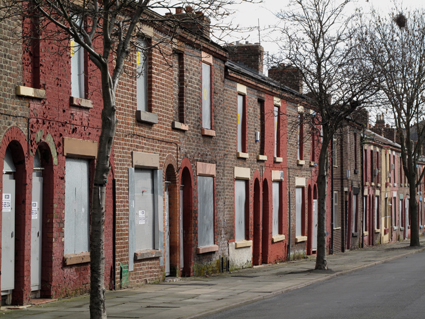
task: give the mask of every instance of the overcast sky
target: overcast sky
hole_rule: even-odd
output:
[[[289,0],[263,0],[263,2],[259,4],[245,4],[235,7],[236,11],[233,17],[232,22],[242,27],[240,28],[260,25],[260,30],[279,23],[279,21],[274,14],[288,7]],[[388,14],[393,2],[390,0],[356,0],[355,5],[362,8],[364,12],[369,12],[372,7],[373,7],[383,13],[387,12]],[[277,34],[271,34],[266,31],[260,31],[261,43],[266,53],[274,54],[278,53],[278,45],[275,43],[278,36]],[[223,38],[227,42],[242,41],[242,40],[254,43],[259,42],[259,37],[258,30],[248,33],[235,33],[234,36]],[[402,8],[425,8],[425,0],[412,0],[408,1],[404,0]]]

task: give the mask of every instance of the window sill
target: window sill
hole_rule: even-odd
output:
[[[173,121],[172,124],[172,128],[175,129],[183,131],[187,131],[189,129],[188,125],[177,121]]]
[[[295,240],[295,244],[296,243],[306,242],[308,237],[306,236],[296,236]]]
[[[364,231],[363,234],[363,236],[368,236],[369,234],[369,232],[368,231]]]
[[[373,182],[372,181],[371,186],[375,186],[375,183]]]
[[[381,184],[379,183],[378,182],[377,187],[381,187]]]
[[[400,227],[400,230],[403,231],[404,231],[404,227]]]
[[[316,165],[317,164],[313,161],[310,161],[309,167],[310,166],[311,167],[315,167]]]
[[[201,132],[203,136],[207,136],[214,137],[216,136],[216,132],[214,130],[203,128]]]
[[[68,266],[78,264],[89,263],[90,261],[90,252],[81,252],[83,253],[69,254],[64,255],[64,259],[63,259],[65,267],[66,266]]]
[[[392,227],[394,232],[395,231],[398,229],[398,226],[394,226]]]
[[[93,108],[93,105],[91,100],[80,98],[75,97],[71,96],[70,99],[70,105],[72,106],[76,106],[78,107],[90,109]]]
[[[203,254],[207,253],[214,252],[218,251],[218,245],[213,245],[209,246],[197,247],[196,251],[197,253],[198,254]]]
[[[369,186],[369,182],[365,182],[365,186]]]
[[[237,158],[247,159],[249,158],[249,154],[244,152],[237,152]]]
[[[393,186],[396,187],[397,187],[397,183],[394,183]]]
[[[37,89],[29,87],[23,86],[17,86],[16,89],[16,95],[19,96],[34,98],[41,99],[45,99],[46,97],[46,91],[42,89]]]
[[[136,119],[138,122],[150,124],[157,124],[158,122],[158,115],[153,113],[139,110],[137,110],[136,113]]]
[[[358,232],[352,232],[352,237],[358,237]]]
[[[283,158],[281,157],[274,157],[274,162],[277,163],[282,163],[283,162]]]
[[[267,156],[265,155],[257,155],[257,160],[260,161],[267,161]]]
[[[335,227],[337,228],[333,228],[333,230],[340,230],[342,228],[340,227]]]
[[[162,256],[162,252],[159,250],[153,250],[148,249],[144,250],[136,251],[134,254],[134,260],[137,261],[155,258],[158,258]]]
[[[273,235],[272,238],[272,243],[275,243],[280,242],[285,240],[285,235]]]
[[[240,241],[235,241],[235,249],[243,248],[247,247],[251,247],[252,245],[252,240],[244,240]]]
[[[375,234],[382,232],[381,231],[381,229],[375,229]]]
[[[305,165],[305,160],[297,160],[297,164],[298,166],[302,166]]]

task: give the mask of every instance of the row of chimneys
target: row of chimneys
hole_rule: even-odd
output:
[[[251,44],[250,42],[240,43],[237,41],[235,45],[231,44],[225,46],[229,54],[229,60],[242,64],[258,72],[263,73],[263,66],[264,48],[258,43]],[[176,9],[174,17],[180,21],[183,28],[188,30],[189,32],[209,38],[210,36],[210,19],[204,15],[201,11],[194,12],[192,6],[187,6],[184,8],[180,7]],[[302,77],[296,68],[289,66],[285,66],[285,64],[280,64],[279,66],[273,67],[269,70],[268,76],[273,79],[286,86],[291,88],[296,91],[302,93]],[[173,15],[170,13],[165,14],[168,16]]]

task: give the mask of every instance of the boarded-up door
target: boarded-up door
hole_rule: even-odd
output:
[[[3,191],[2,214],[2,244],[1,267],[1,291],[14,290],[15,268],[15,182],[13,174],[3,174]]]
[[[135,172],[135,219],[136,251],[147,249],[154,249],[154,221],[155,223],[154,214],[154,197],[153,176],[153,172],[150,170],[141,170],[137,169]]]
[[[165,252],[165,275],[168,276],[170,275],[170,237],[169,216],[169,197],[168,184],[165,184],[165,245],[166,243]]]
[[[316,251],[317,249],[317,199],[314,199],[313,202],[313,232],[312,237],[313,235],[312,242],[312,251]]]
[[[41,289],[41,273],[42,251],[42,204],[43,179],[41,171],[36,171],[33,173],[32,192],[32,198],[31,221],[31,289],[32,291]]]

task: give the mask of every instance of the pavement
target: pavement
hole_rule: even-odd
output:
[[[178,278],[171,282],[164,282],[157,284],[148,284],[138,288],[113,291],[108,291],[106,295],[107,318],[151,318],[155,319],[170,318],[196,318],[270,297],[307,286],[361,269],[424,251],[425,247],[425,237],[421,237],[421,247],[414,248],[409,246],[409,240],[354,250],[327,256],[328,270],[322,271],[314,270],[315,259],[311,258],[271,265],[266,265],[204,277]],[[30,307],[14,309],[1,308],[0,318],[30,318],[34,319],[67,318],[89,318],[89,295],[58,300],[45,303],[38,301],[36,305]]]

